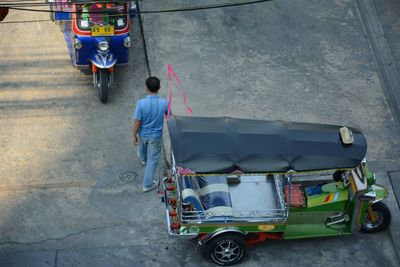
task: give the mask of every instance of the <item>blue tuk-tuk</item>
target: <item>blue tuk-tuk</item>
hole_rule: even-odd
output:
[[[124,0],[105,1],[99,0],[95,1],[79,0],[50,0],[50,9],[55,12],[51,12],[51,19],[55,21],[59,24],[67,45],[70,57],[73,65],[85,73],[92,73],[93,77],[93,85],[98,88],[101,102],[106,103],[108,100],[108,91],[113,83],[113,74],[117,67],[128,63],[128,52],[131,45],[130,32],[130,24],[135,15],[136,7],[134,1]]]

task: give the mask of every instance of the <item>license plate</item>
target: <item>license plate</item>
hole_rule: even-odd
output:
[[[106,26],[93,26],[92,29],[92,36],[109,36],[114,35],[114,26],[109,26],[110,25]]]

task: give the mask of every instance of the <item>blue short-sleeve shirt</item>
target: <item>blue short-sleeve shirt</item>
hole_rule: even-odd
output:
[[[141,126],[139,130],[138,135],[142,137],[157,138],[162,136],[162,133],[164,116],[168,111],[168,103],[166,99],[161,98],[157,95],[150,95],[145,98],[137,101],[136,107],[134,115],[134,119],[141,121]]]

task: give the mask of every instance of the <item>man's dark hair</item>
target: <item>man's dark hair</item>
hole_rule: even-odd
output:
[[[343,181],[343,177],[344,171],[340,170],[338,170],[334,172],[333,177],[334,181],[337,182],[341,182]]]
[[[147,88],[148,88],[150,92],[155,93],[157,93],[160,88],[160,80],[156,77],[149,77],[146,81],[145,83]]]

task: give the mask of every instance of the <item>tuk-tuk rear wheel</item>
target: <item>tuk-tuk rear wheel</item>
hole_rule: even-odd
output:
[[[372,233],[379,232],[384,230],[389,226],[391,219],[391,215],[390,211],[386,205],[384,203],[380,202],[376,202],[371,205],[372,211],[374,212],[375,218],[371,219],[368,213],[368,211],[365,215],[364,220],[361,226],[360,231],[366,233]]]
[[[203,256],[207,257],[213,262],[219,265],[224,266],[232,265],[237,263],[241,261],[245,255],[246,249],[244,239],[245,238],[237,234],[231,233],[227,233],[216,236],[207,243],[203,249]]]

